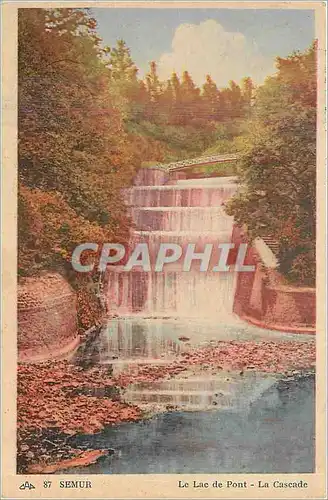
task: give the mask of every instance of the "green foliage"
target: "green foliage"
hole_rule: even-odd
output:
[[[209,147],[205,152],[205,155],[237,153],[243,150],[244,146],[244,137],[247,133],[247,125],[245,120],[238,119],[234,119],[228,122],[216,124],[215,128],[214,139],[214,144]]]
[[[238,171],[242,187],[239,195],[233,199],[229,205],[229,211],[239,223],[247,226],[251,237],[271,235],[279,242],[279,257],[281,271],[292,281],[307,285],[313,284],[315,280],[316,168],[316,48],[314,44],[305,54],[294,54],[287,58],[277,60],[278,71],[276,76],[268,79],[257,91],[252,118],[248,125],[249,133],[243,140]]]
[[[128,184],[141,161],[135,143],[124,130],[123,122],[124,116],[115,99],[117,89],[113,71],[108,68],[106,59],[95,31],[96,23],[85,9],[20,9],[18,19],[18,86],[19,100],[18,119],[19,131],[18,172],[19,178],[18,223],[18,275],[29,275],[51,269],[66,274],[71,283],[77,283],[79,323],[81,328],[86,328],[96,321],[100,311],[94,291],[90,286],[98,277],[73,274],[69,263],[73,248],[83,242],[125,241],[128,237],[129,221],[119,189]],[[111,58],[119,60],[119,54],[112,53]]]
[[[223,177],[236,176],[237,172],[235,162],[220,162],[210,165],[196,166],[188,171],[189,175],[192,171],[192,174],[200,174],[201,177],[210,177],[215,174],[215,177]]]
[[[59,219],[65,219],[65,210],[73,219],[78,217],[81,228],[90,228],[90,223],[98,226],[113,238],[124,237],[127,233],[127,219],[119,189],[130,181],[139,160],[127,135],[123,130],[120,110],[115,107],[110,90],[111,75],[102,59],[100,46],[94,30],[94,21],[83,9],[20,9],[19,14],[19,169],[20,195],[19,214],[21,233],[19,240],[22,259],[19,264],[21,272],[31,272],[50,265],[48,247],[56,245],[67,251],[68,240],[64,232],[53,231],[48,218],[56,203],[52,205],[47,217],[42,215],[49,205],[49,194],[61,200],[62,212],[54,211]],[[43,243],[36,262],[28,247],[28,241],[37,236],[31,226],[27,232],[23,227],[26,221],[36,219],[42,217]],[[44,199],[39,196],[40,192],[46,193]],[[49,238],[48,243],[44,240],[46,234]],[[36,212],[32,218],[33,206]],[[27,255],[33,259],[26,261]],[[57,262],[56,251],[53,256]]]
[[[200,129],[192,126],[164,125],[166,124],[153,123],[149,121],[143,121],[139,123],[129,122],[127,129],[133,136],[137,135],[140,140],[147,138],[149,142],[149,147],[144,153],[143,159],[147,161],[154,160],[158,162],[172,161],[179,159],[183,159],[199,155],[205,151],[209,144],[213,142],[215,135],[215,130],[213,126],[206,129]]]
[[[215,173],[216,175],[220,177],[224,177],[235,176],[237,173],[235,162],[221,162],[211,165],[207,166],[205,169],[205,173],[207,174],[211,174]]]
[[[113,48],[107,47],[104,50],[109,57],[107,66],[110,70],[111,81],[118,81],[124,84],[127,83],[137,83],[137,72],[138,70],[132,60],[129,49],[123,39],[117,40],[117,47]]]
[[[149,70],[144,81],[137,79],[137,70],[131,58],[129,49],[121,39],[114,48],[106,47],[105,51],[108,58],[107,66],[111,74],[111,92],[115,104],[121,111],[125,130],[135,136],[146,161],[169,161],[201,154],[209,147],[220,142],[219,134],[215,134],[215,126],[231,127],[228,140],[233,140],[239,133],[239,123],[249,116],[254,90],[252,80],[248,77],[242,81],[241,87],[231,80],[227,89],[219,90],[209,74],[201,90],[197,87],[188,71],[184,71],[180,78],[175,72],[166,82],[160,80],[157,73],[157,66],[155,61],[150,62]],[[231,151],[231,145],[226,144],[227,153]],[[222,150],[222,145],[218,144],[217,148]]]
[[[120,193],[122,187],[128,185],[142,162],[166,162],[206,154],[241,152],[242,156],[238,170],[243,189],[230,205],[229,209],[238,222],[247,224],[251,235],[273,234],[279,242],[281,269],[291,279],[310,283],[314,276],[315,186],[315,143],[316,99],[315,46],[304,54],[296,53],[286,59],[277,58],[277,75],[268,79],[258,90],[248,76],[239,85],[232,80],[225,89],[219,90],[209,74],[201,89],[197,87],[187,70],[180,76],[175,73],[165,82],[159,80],[155,61],[151,62],[145,81],[138,78],[138,70],[124,41],[119,39],[114,48],[102,47],[96,32],[96,23],[87,9],[20,9],[19,14],[18,59],[19,87],[19,273],[27,274],[65,265],[74,246],[82,241],[126,241],[130,222]],[[236,172],[233,164],[219,164],[206,169],[209,174],[214,171],[228,176]]]

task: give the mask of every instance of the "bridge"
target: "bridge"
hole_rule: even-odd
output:
[[[182,171],[195,166],[211,165],[212,164],[231,162],[237,161],[239,157],[237,154],[215,154],[217,155],[203,156],[191,159],[184,160],[173,162],[166,164],[159,164],[155,166],[169,172],[173,172]]]

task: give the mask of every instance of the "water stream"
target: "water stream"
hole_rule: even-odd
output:
[[[97,448],[113,448],[114,453],[98,464],[83,468],[80,472],[95,473],[269,472],[311,472],[313,468],[313,430],[314,392],[312,379],[290,383],[288,390],[282,386],[279,377],[258,373],[239,374],[222,372],[211,375],[194,372],[185,372],[168,380],[156,382],[130,384],[123,396],[126,402],[146,408],[156,408],[157,414],[150,420],[108,428],[98,435],[77,437],[76,445]],[[232,265],[230,272],[200,272],[199,262],[195,262],[190,272],[183,272],[179,261],[158,272],[146,272],[141,269],[125,272],[121,266],[112,266],[107,272],[105,290],[109,319],[95,342],[89,356],[93,362],[112,365],[114,373],[131,369],[138,365],[167,365],[177,356],[197,346],[208,346],[220,340],[306,340],[307,336],[295,335],[265,330],[246,324],[233,314],[233,304],[236,276]],[[126,198],[135,227],[131,235],[131,244],[142,241],[149,244],[152,258],[162,243],[196,244],[199,252],[205,243],[232,242],[233,219],[225,214],[223,205],[237,190],[234,178],[182,180],[170,185],[164,171],[140,171],[134,187],[126,190]]]

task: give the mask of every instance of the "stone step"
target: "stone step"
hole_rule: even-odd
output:
[[[200,262],[195,259],[190,272],[184,272],[180,269],[170,270],[169,263],[165,272],[156,272],[140,271],[126,272],[118,266],[114,266],[107,272],[106,299],[106,306],[110,314],[121,316],[125,316],[141,312],[143,316],[150,317],[182,318],[187,320],[193,318],[210,319],[222,324],[222,322],[229,323],[232,313],[232,298],[235,290],[237,273],[232,272],[199,272]],[[215,257],[213,264],[217,265],[219,257]],[[155,262],[150,248],[151,262]],[[212,263],[208,269],[212,269]],[[133,289],[133,293],[127,292]]]
[[[171,364],[174,357],[168,357],[164,359],[144,358],[119,359],[115,359],[115,354],[114,357],[100,360],[100,364],[109,364],[115,367],[121,367],[122,369],[125,367],[134,367],[139,365],[143,365],[148,366],[148,365],[155,366],[167,365]]]
[[[232,230],[233,218],[227,215],[222,207],[132,207],[129,212],[138,230],[165,231],[194,231],[200,233],[208,231],[214,231],[218,233]]]
[[[131,404],[140,403],[138,404],[147,403],[153,403],[177,406],[180,407],[189,407],[195,409],[203,409],[209,407],[215,407],[229,409],[237,406],[238,402],[237,400],[229,395],[223,395],[219,397],[214,396],[212,392],[190,392],[170,391],[153,392],[149,391],[127,391],[124,396],[124,400]]]
[[[212,394],[218,392],[230,395],[232,390],[247,384],[241,379],[241,374],[231,376],[229,372],[222,371],[220,375],[212,378],[210,374],[207,376],[193,376],[184,378],[182,376],[171,379],[156,382],[140,382],[137,388],[147,391],[159,390],[165,393],[174,393],[183,391],[189,393],[207,393]]]
[[[143,382],[131,385],[127,389],[124,393],[124,400],[132,404],[146,404],[169,405],[180,408],[188,408],[193,410],[200,409],[214,408],[222,410],[236,411],[250,407],[251,403],[255,400],[275,383],[276,379],[272,377],[259,376],[255,374],[251,374],[242,376],[239,374],[222,374],[214,378],[203,376],[204,377],[191,376],[187,378],[177,377],[173,379],[156,382]]]
[[[164,169],[159,167],[151,168],[143,168],[138,171],[133,181],[134,185],[138,186],[161,185],[165,184],[169,180],[169,176],[168,172]]]
[[[262,237],[262,239],[275,255],[277,255],[279,250],[279,242],[272,237],[266,236]]]
[[[230,198],[236,191],[236,186],[228,182],[227,184],[215,185],[174,185],[152,186],[137,186],[124,190],[124,197],[125,201],[128,206],[138,206],[153,207],[157,206],[172,207],[178,206],[183,207],[191,207],[204,206],[219,207]]]
[[[150,252],[152,248],[156,253],[162,243],[172,243],[180,245],[184,249],[189,243],[196,243],[195,251],[204,251],[204,245],[208,243],[212,243],[216,249],[219,243],[227,243],[231,242],[232,224],[230,221],[231,228],[223,229],[220,231],[202,231],[200,228],[198,231],[186,230],[134,230],[131,236],[131,244],[132,248],[135,244],[143,242],[148,243]]]

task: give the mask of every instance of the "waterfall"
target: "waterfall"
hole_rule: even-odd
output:
[[[97,355],[100,363],[110,365],[113,373],[130,373],[132,380],[136,370],[143,366],[146,374],[150,366],[157,365],[159,370],[165,372],[165,366],[194,348],[211,345],[220,340],[237,340],[249,338],[250,327],[244,325],[232,312],[236,278],[232,264],[229,271],[216,271],[212,268],[218,265],[220,253],[218,243],[231,243],[233,235],[233,219],[225,213],[224,204],[237,190],[235,178],[186,179],[176,176],[170,178],[160,169],[139,171],[134,187],[125,190],[125,198],[133,224],[131,233],[128,258],[138,243],[147,243],[151,271],[146,270],[140,265],[125,270],[126,256],[122,262],[107,267],[104,290],[109,318],[99,337]],[[124,393],[124,400],[133,404],[155,404],[157,408],[171,406],[188,410],[196,410],[214,408],[224,411],[249,411],[257,389],[262,392],[274,383],[274,378],[261,377],[258,381],[255,374],[225,373],[223,367],[221,372],[214,374],[198,371],[185,372],[156,382],[139,382],[130,384]],[[210,263],[206,271],[200,271],[200,260],[194,260],[189,271],[182,269],[187,247],[191,243],[195,245],[194,252],[204,252],[205,244],[213,244]],[[162,243],[172,243],[180,245],[182,253],[179,259],[164,266],[162,271],[155,271],[156,257]],[[259,338],[267,333],[260,330],[252,333],[252,338]],[[234,261],[228,259],[228,265]]]
[[[194,271],[184,272],[180,270],[160,272],[153,272],[133,271],[127,272],[115,270],[110,270],[108,278],[108,290],[107,301],[109,310],[113,313],[120,316],[128,316],[136,314],[146,317],[213,318],[228,320],[232,312],[232,304],[234,288],[234,272],[215,273]]]
[[[179,181],[174,185],[135,186],[127,190],[125,194],[125,200],[127,204],[132,206],[155,207],[219,207],[232,196],[235,191],[235,185],[229,182],[222,184],[210,185],[207,183],[201,184],[200,179],[196,184],[188,185],[187,180],[182,183]]]
[[[231,243],[233,224],[233,218],[226,214],[223,205],[236,191],[235,179],[231,177],[204,179],[177,179],[174,184],[168,184],[167,174],[161,170],[144,169],[139,172],[134,186],[125,191],[125,199],[134,224],[130,244],[132,248],[137,242],[147,242],[152,261],[159,249],[161,243],[178,243],[183,249],[182,257],[176,262],[165,266],[162,272],[146,272],[136,268],[124,273],[122,266],[113,266],[107,270],[107,305],[110,313],[120,316],[132,316],[176,318],[212,318],[221,321],[232,316],[232,307],[235,277],[233,270],[229,272],[199,272],[199,261],[194,261],[189,272],[182,271],[182,262],[186,246],[190,243],[195,243],[195,252],[203,251],[206,243],[213,243],[213,249],[209,270],[218,262],[219,252],[217,248],[218,243]]]
[[[222,231],[231,231],[232,217],[227,216],[224,211],[223,207],[133,207],[130,211],[133,220],[139,230],[156,231],[174,231],[178,232],[185,231],[192,231],[198,233],[214,231],[218,234]]]

